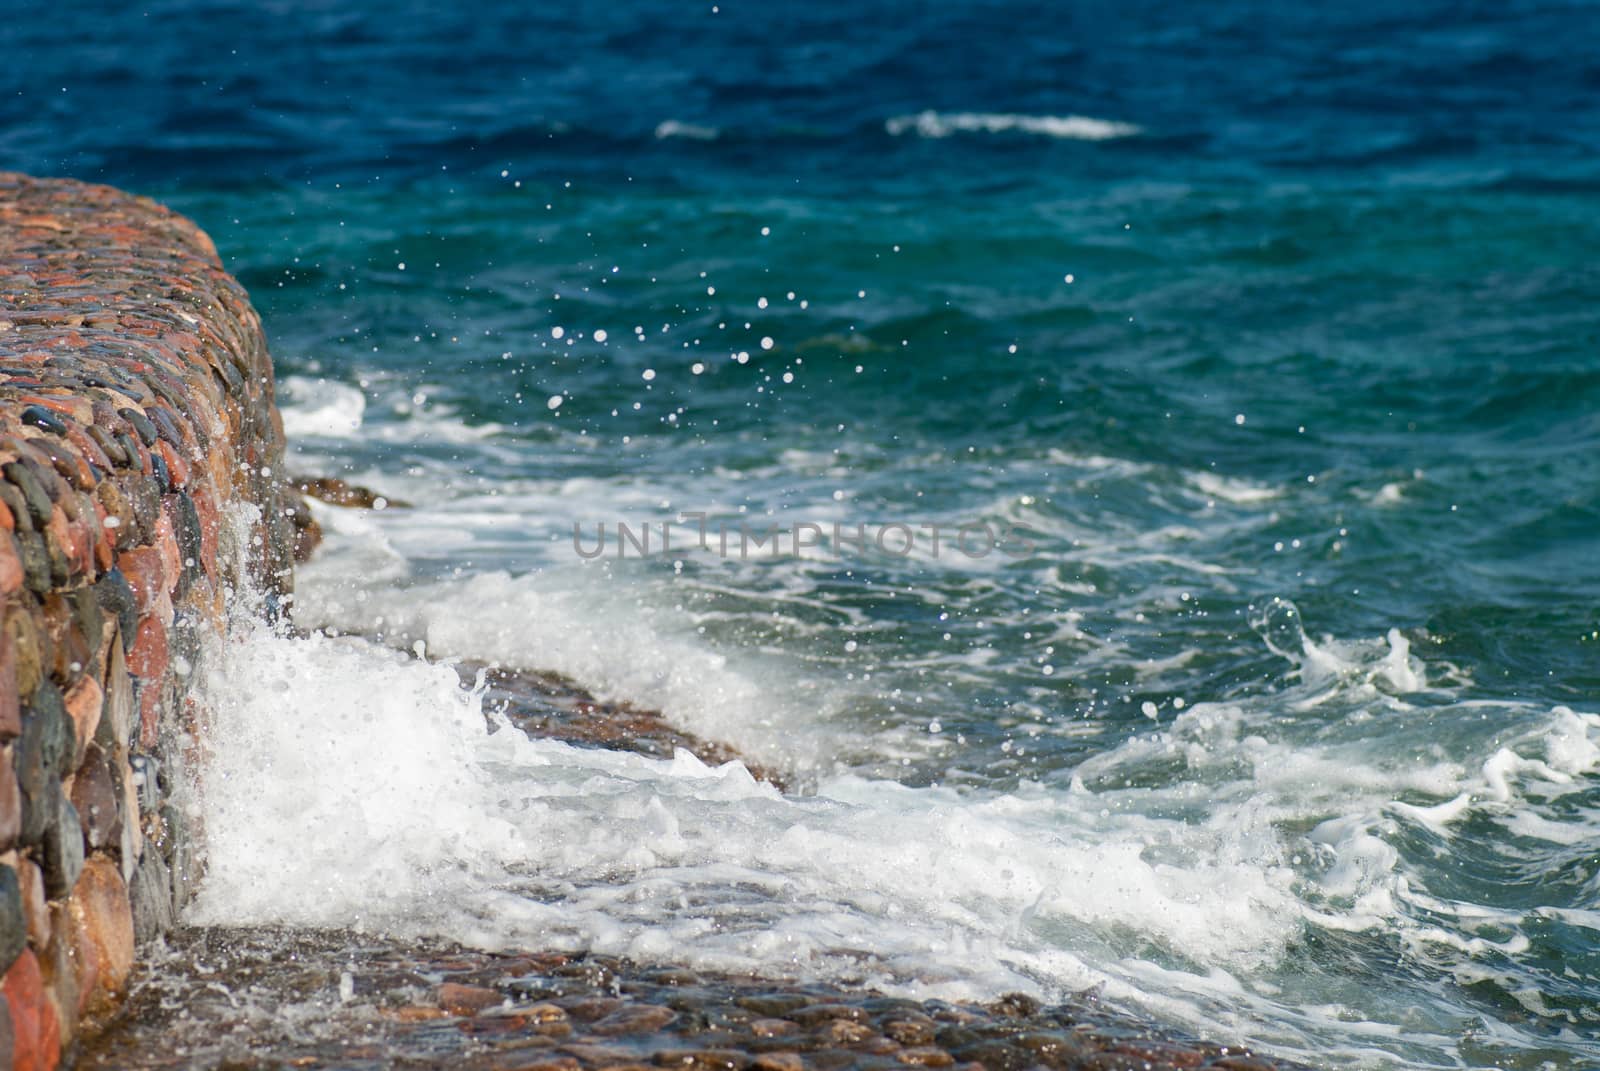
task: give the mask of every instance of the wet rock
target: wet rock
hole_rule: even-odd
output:
[[[22,832],[23,804],[14,766],[13,748],[9,745],[0,746],[0,852],[9,851],[19,840]]]
[[[25,719],[23,733],[14,749],[15,770],[22,797],[21,842],[28,845],[39,844],[57,815],[60,786],[75,748],[72,725],[58,691],[46,681],[35,692]]]
[[[1014,1018],[1032,1016],[1040,1010],[1041,1004],[1037,999],[1022,993],[1010,993],[1002,996],[1000,1000],[989,1006],[989,1010],[997,1015],[1008,1018]]]
[[[37,532],[19,530],[15,536],[15,548],[23,570],[25,588],[37,594],[48,593],[54,584],[52,569],[52,555],[44,537]]]
[[[169,871],[159,851],[147,850],[139,857],[129,889],[136,942],[141,943],[171,929],[175,920],[174,895]]]
[[[0,1067],[15,1068],[14,1060],[15,1052],[14,1043],[15,1039],[9,1004],[4,995],[0,993]]]
[[[43,977],[33,950],[25,950],[6,972],[1,988],[10,1011],[13,1050],[12,1071],[53,1071],[58,1066],[61,1041],[60,1027],[55,1010],[45,993]]]
[[[654,1032],[678,1018],[677,1013],[668,1008],[657,1005],[642,1004],[620,1008],[594,1023],[590,1029],[595,1034],[605,1036]]]
[[[556,1002],[563,1007],[572,1019],[582,1022],[593,1022],[604,1018],[623,1006],[623,1001],[616,998],[594,995],[587,995]]]
[[[742,1071],[754,1062],[747,1054],[733,1050],[705,1049],[707,1050],[667,1051],[655,1053],[652,1061],[657,1067],[677,1069],[681,1071]]]
[[[799,1053],[791,1051],[781,1051],[759,1055],[755,1058],[751,1066],[757,1071],[803,1071],[804,1063]]]
[[[749,1030],[755,1037],[764,1038],[783,1037],[797,1033],[800,1029],[799,1024],[780,1018],[762,1018],[749,1023]]]
[[[336,506],[360,508],[409,508],[409,503],[384,496],[367,488],[352,484],[336,477],[323,477],[319,478],[301,477],[294,480],[294,485],[302,494]]]
[[[25,582],[25,574],[23,565],[18,555],[15,538],[8,533],[0,532],[0,597],[6,597],[20,590]]]
[[[815,1029],[814,1036],[823,1043],[832,1046],[853,1045],[874,1037],[876,1033],[870,1025],[845,1018],[834,1018],[826,1021]]]
[[[128,407],[118,410],[119,415],[134,429],[143,445],[149,447],[156,441],[158,433],[152,421],[140,410]]]
[[[28,932],[23,893],[17,873],[12,867],[0,863],[0,972],[8,970],[27,946]]]
[[[125,645],[129,644],[137,626],[139,608],[139,602],[125,575],[120,568],[112,568],[93,586],[94,595],[103,612],[116,620]]]
[[[0,741],[7,741],[19,736],[22,730],[21,713],[16,666],[16,652],[11,632],[8,628],[0,637]]]
[[[5,643],[0,645],[13,652],[17,696],[31,696],[42,679],[42,659],[38,627],[29,611],[23,607],[18,607],[7,616],[5,627]]]
[[[75,750],[70,767],[75,770],[83,761],[88,747],[98,729],[104,704],[104,693],[99,683],[92,677],[84,676],[68,689],[64,697],[64,707],[74,727]]]
[[[168,626],[157,614],[147,614],[140,620],[133,644],[127,655],[128,671],[141,678],[157,681],[163,677],[169,665],[170,655]]]
[[[78,813],[71,803],[63,795],[58,784],[52,786],[57,812],[55,819],[44,833],[42,851],[46,894],[53,900],[68,895],[81,874],[84,866],[84,839]]]
[[[78,970],[79,1016],[86,1015],[105,1007],[122,991],[132,967],[134,948],[134,926],[127,890],[118,867],[105,855],[96,855],[86,863],[69,900],[69,912],[74,932],[74,950]]]
[[[1054,1006],[1011,1018],[974,1006],[891,1000],[872,993],[814,985],[776,993],[757,980],[700,973],[694,986],[683,986],[622,961],[596,956],[499,956],[456,949],[434,951],[361,939],[364,999],[382,1001],[385,988],[405,994],[398,1007],[383,1007],[375,1020],[356,1002],[348,1006],[350,1030],[372,1040],[371,1051],[401,1066],[407,1059],[429,1067],[506,1068],[570,1059],[586,1070],[627,1066],[727,1066],[730,1059],[747,1067],[789,1068],[797,1058],[804,1067],[868,1069],[1015,1066],[1081,1071],[1138,1065],[1138,1071],[1169,1071],[1203,1064],[1223,1051],[1205,1043],[1164,1040],[1092,1004]],[[265,936],[254,954],[242,954],[239,933],[190,930],[171,939],[183,962],[229,963],[240,976],[223,978],[232,991],[254,978],[259,1000],[292,999],[349,963],[353,950],[331,936],[301,937],[285,948],[283,934]],[[208,1008],[195,1006],[191,981],[167,977],[168,991],[154,978],[142,1013],[122,1020],[151,1040],[149,1048],[127,1045],[128,1036],[84,1064],[88,1071],[157,1071],[176,1028],[204,1037],[208,1015],[237,1029],[258,1030],[239,1020],[234,1005],[219,997]],[[419,972],[447,974],[455,984],[551,993],[535,1004],[489,1008],[474,1017],[453,1019],[442,1032],[408,1004]],[[753,1027],[762,1020],[738,1002],[776,996],[799,997],[788,1013],[821,1005],[859,1008],[864,1020],[833,1015],[801,1033],[800,1023],[774,1017],[796,1033],[762,1038]],[[276,1064],[343,1065],[351,1050],[292,1036],[250,1040],[251,1050]],[[651,1030],[606,1037],[593,1027],[632,1008],[664,1007],[670,1001],[677,1016]],[[943,1028],[966,1039],[959,1053],[944,1045],[902,1045],[884,1034],[893,1022],[908,1022],[925,1030],[940,1017],[950,1020]],[[818,1035],[830,1029],[877,1030],[854,1043]],[[610,1008],[609,1013],[584,1021],[563,1017],[563,1008]],[[165,991],[191,995],[184,1002],[148,1003]],[[184,954],[185,941],[218,945]],[[544,1034],[549,1025],[569,1032]]]
[[[21,858],[16,869],[20,888],[29,944],[38,950],[48,946],[51,935],[51,919],[44,888],[42,873],[37,865],[27,858]]]
[[[909,1015],[903,1014],[887,1021],[883,1027],[884,1034],[905,1046],[925,1046],[933,1042],[937,1029],[937,1024],[929,1017],[918,1014]]]
[[[1191,1048],[1154,1040],[1125,1040],[1112,1045],[1109,1052],[1133,1057],[1140,1065],[1179,1069],[1200,1067],[1207,1060],[1203,1052]]]
[[[144,852],[143,825],[135,779],[125,750],[118,748],[113,765],[113,775],[120,793],[118,808],[118,833],[117,852],[124,880],[131,885],[136,867]]]
[[[576,1059],[585,1065],[610,1068],[632,1062],[634,1054],[624,1049],[609,1046],[581,1044],[565,1044],[561,1047],[562,1052]]]
[[[117,560],[117,571],[128,588],[134,602],[134,610],[139,615],[148,614],[157,604],[162,595],[167,592],[168,584],[163,557],[159,549],[149,546],[141,546],[121,552]],[[135,627],[130,631],[137,632],[138,618],[134,617],[130,623]]]
[[[500,1005],[505,999],[498,991],[487,987],[466,985],[447,982],[440,986],[436,997],[439,1007],[453,1015],[464,1016],[473,1016],[486,1009]]]
[[[804,1026],[815,1026],[835,1020],[846,1020],[854,1022],[864,1022],[868,1017],[867,1013],[862,1007],[836,1003],[824,1003],[807,1005],[793,1010],[784,1016]]]
[[[83,824],[84,836],[91,851],[118,846],[120,842],[122,793],[116,781],[113,759],[98,745],[90,745],[83,763],[74,779],[70,799]]]
[[[34,467],[24,460],[17,460],[0,465],[0,470],[6,481],[16,487],[22,498],[22,503],[35,529],[43,529],[49,522],[54,505]]]
[[[951,1050],[950,1054],[954,1060],[977,1063],[990,1071],[1022,1071],[1033,1066],[1034,1061],[1026,1051],[998,1040],[984,1040]]]
[[[1078,1039],[1063,1033],[1031,1032],[1019,1034],[1010,1039],[1012,1044],[1032,1054],[1034,1059],[1050,1067],[1069,1067],[1089,1055],[1089,1049]]]

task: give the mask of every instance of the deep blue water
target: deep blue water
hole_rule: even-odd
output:
[[[1009,938],[1022,950],[1063,949],[1192,1027],[1239,1033],[1332,1065],[1588,1067],[1600,1032],[1600,750],[1600,479],[1600,57],[1589,3],[1351,4],[1301,10],[1266,4],[688,4],[627,0],[599,7],[175,3],[6,7],[0,39],[0,167],[110,182],[163,198],[204,224],[265,315],[304,469],[345,471],[417,505],[369,518],[308,575],[307,624],[424,634],[435,649],[565,671],[821,779],[840,772],[971,794],[1104,792],[1113,822],[1068,836],[1146,838],[1145,860],[1193,868],[1199,905],[1245,896],[1198,873],[1215,856],[1277,889],[1247,921],[1078,917]],[[1012,525],[1032,542],[1027,555],[831,555],[740,561],[704,554],[582,566],[570,527],[668,521],[687,509],[735,523]],[[612,599],[631,623],[568,648],[580,618],[514,642],[449,617],[452,583],[541,615],[549,584],[594,610]],[[726,658],[771,708],[729,685],[705,696],[639,667],[657,646]],[[1239,942],[1200,952],[1205,931],[1235,925]],[[356,597],[318,595],[377,569]],[[1028,977],[1047,991],[1069,980],[1035,964]]]

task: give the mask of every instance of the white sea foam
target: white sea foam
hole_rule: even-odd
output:
[[[490,732],[476,696],[459,688],[454,671],[351,640],[275,637],[258,628],[231,643],[215,662],[205,690],[212,714],[207,767],[195,799],[208,837],[208,878],[191,916],[199,922],[353,926],[410,933],[433,932],[481,944],[552,943],[729,968],[839,975],[858,971],[862,952],[887,981],[969,996],[1017,986],[1081,985],[1106,976],[1068,954],[1066,935],[1081,930],[1132,930],[1205,964],[1240,963],[1278,954],[1297,919],[1288,873],[1253,855],[1266,841],[1212,829],[1197,836],[1211,847],[1183,864],[1149,858],[1149,848],[1197,839],[1184,823],[1113,811],[1087,793],[969,794],[846,777],[825,780],[813,797],[782,797],[734,764],[711,770],[684,753],[669,762],[529,740],[506,726]]]
[[[649,606],[610,579],[602,563],[518,576],[491,571],[465,579],[396,587],[381,583],[370,586],[302,583],[297,615],[303,622],[358,633],[381,632],[423,642],[436,654],[482,659],[510,667],[561,672],[605,698],[628,700],[665,713],[675,724],[706,738],[728,742],[753,758],[794,771],[810,770],[821,754],[823,724],[833,700],[826,683],[793,677],[783,664],[754,657],[735,659],[694,640],[694,626],[679,610]]]
[[[1061,139],[1099,141],[1136,136],[1143,131],[1138,125],[1077,115],[1057,116],[1041,116],[1006,113],[946,112],[925,110],[918,113],[892,117],[885,122],[886,129],[893,137],[911,133],[924,138],[942,138],[961,133],[1021,133]]]
[[[425,386],[404,392],[390,391],[371,400],[364,389],[335,380],[289,375],[280,382],[280,408],[287,437],[292,440],[310,440],[313,457],[317,440],[406,443],[479,444],[505,429],[493,422],[469,423],[461,419],[451,406],[434,402],[419,404],[414,400],[419,393],[425,400],[431,390]]]
[[[1203,1031],[1240,1031],[1292,1051],[1354,1056],[1385,1036],[1381,1021],[1357,1031],[1293,965],[1290,951],[1307,926],[1348,933],[1392,932],[1418,957],[1487,955],[1507,941],[1445,931],[1416,912],[1438,912],[1391,842],[1401,792],[1470,801],[1433,825],[1448,833],[1469,811],[1543,798],[1600,766],[1600,718],[1563,709],[1543,715],[1501,711],[1528,724],[1478,764],[1411,762],[1408,741],[1426,726],[1396,723],[1392,755],[1365,753],[1359,740],[1307,746],[1273,731],[1265,710],[1233,704],[1194,704],[1169,725],[1083,763],[1069,783],[993,791],[917,788],[852,775],[822,776],[812,796],[784,798],[733,763],[713,770],[684,753],[669,762],[528,739],[506,725],[492,726],[453,670],[352,639],[283,636],[252,625],[211,658],[204,691],[211,714],[203,775],[189,800],[206,828],[209,874],[190,915],[195,922],[349,927],[407,935],[436,934],[484,946],[567,946],[713,968],[868,980],[906,994],[980,997],[1018,988],[1048,996],[1092,984]],[[512,643],[505,620],[451,620],[461,644]],[[1186,772],[1154,788],[1146,771],[1176,761]],[[1414,1028],[1407,1043],[1435,1044]]]
[[[714,127],[669,119],[659,123],[655,129],[654,134],[657,139],[679,138],[700,141],[709,141],[717,139],[720,135],[720,131]]]
[[[1190,477],[1194,486],[1207,496],[1222,499],[1230,503],[1244,505],[1253,505],[1273,500],[1281,495],[1281,489],[1240,478],[1224,476],[1204,471],[1196,471]]]
[[[292,439],[304,437],[331,438],[350,438],[360,431],[365,416],[366,398],[362,391],[355,387],[333,381],[297,376],[286,376],[278,384],[285,434]]]

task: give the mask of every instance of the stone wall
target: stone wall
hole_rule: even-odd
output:
[[[52,1068],[86,1023],[111,1006],[128,975],[136,942],[169,926],[194,876],[187,836],[164,801],[173,770],[193,744],[197,712],[186,692],[207,630],[220,630],[236,585],[281,595],[290,584],[296,503],[282,482],[282,425],[274,406],[273,372],[258,317],[200,229],[156,203],[101,186],[0,174],[0,666],[0,1066]]]

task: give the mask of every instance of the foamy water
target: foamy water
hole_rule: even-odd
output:
[[[320,508],[330,544],[300,575],[299,624],[354,635],[291,637],[244,625],[209,665],[209,756],[191,800],[207,828],[208,878],[191,916],[200,923],[329,926],[449,938],[487,947],[563,947],[775,975],[861,981],[913,996],[987,997],[1018,988],[1047,998],[1098,985],[1110,999],[1204,1034],[1349,1066],[1471,1066],[1484,1050],[1556,1053],[1582,1050],[1581,1028],[1476,1039],[1473,1014],[1449,986],[1488,988],[1559,1018],[1521,962],[1549,927],[1597,928],[1581,901],[1521,909],[1465,896],[1449,858],[1492,834],[1554,867],[1596,832],[1592,782],[1600,766],[1600,715],[1474,696],[1468,674],[1418,652],[1425,634],[1339,638],[1309,634],[1293,602],[1265,599],[1249,620],[1249,641],[1274,668],[1272,687],[1209,700],[1194,684],[1195,651],[1140,670],[1184,686],[1111,737],[1023,695],[987,736],[966,704],[1016,678],[1018,667],[974,649],[942,656],[877,640],[864,620],[805,625],[829,610],[824,559],[739,566],[749,591],[711,565],[576,560],[560,542],[571,489],[508,481],[496,493],[379,512]],[[660,709],[676,724],[794,774],[803,791],[785,797],[733,764],[712,770],[685,753],[668,762],[535,740],[484,716],[480,699],[436,660],[452,656],[564,673],[602,695]],[[1058,457],[1085,481],[1138,480],[1196,496],[1193,526],[1093,541],[1067,517],[1035,517],[1060,528],[1064,551],[1104,569],[1156,569],[1157,581],[1134,599],[1149,611],[1178,598],[1159,575],[1206,575],[1203,546],[1279,506],[1284,490],[1179,473],[1172,480],[1104,458]],[[1126,657],[1120,645],[1084,633],[1066,620],[1049,624],[1060,672],[1087,675]],[[738,643],[731,619],[789,618],[770,643]],[[1377,954],[1407,969],[1358,979],[1340,964]],[[989,566],[974,562],[952,580],[989,598]],[[388,492],[426,493],[422,479],[378,472]],[[872,648],[838,652],[839,624]],[[540,565],[522,572],[501,567],[515,550]],[[433,432],[411,417],[387,439]],[[941,698],[928,677],[959,682]],[[627,480],[602,485],[628,501]]]
[[[887,131],[894,136],[910,133],[926,138],[943,138],[962,133],[1018,133],[1073,140],[1098,141],[1135,136],[1142,132],[1140,127],[1130,123],[1076,115],[1059,116],[969,112],[941,112],[926,110],[919,113],[889,118],[885,124]]]

